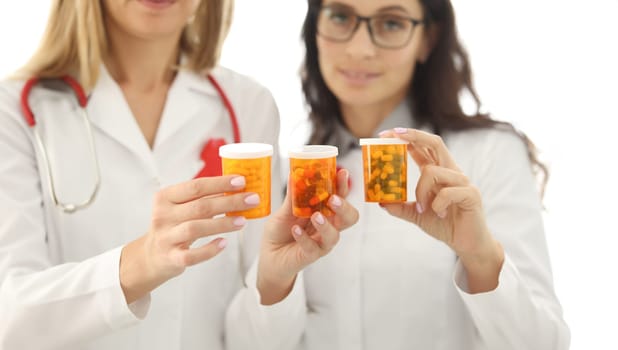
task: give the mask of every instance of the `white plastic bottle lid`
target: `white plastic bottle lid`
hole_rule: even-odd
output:
[[[301,159],[319,159],[336,157],[338,154],[338,149],[336,146],[324,145],[308,145],[304,146],[290,150],[288,154],[290,158]]]
[[[398,138],[360,138],[359,142],[361,146],[368,145],[384,145],[403,144],[407,144],[409,143],[405,141]]]
[[[234,143],[224,145],[219,148],[219,156],[223,158],[234,159],[248,159],[268,157],[273,155],[273,146],[269,144],[261,143]]]

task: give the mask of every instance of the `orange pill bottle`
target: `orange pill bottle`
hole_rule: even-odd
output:
[[[407,201],[407,142],[396,138],[362,138],[359,143],[362,147],[363,173],[365,200],[367,202],[394,203]]]
[[[336,193],[336,157],[338,153],[337,147],[324,145],[311,145],[291,150],[289,153],[290,162],[291,194],[294,216],[302,218],[308,218],[315,212],[319,212],[326,216],[331,216],[334,214],[327,205],[328,200],[330,196]]]
[[[236,143],[221,146],[219,149],[219,154],[222,159],[222,171],[223,175],[241,175],[245,177],[246,183],[246,187],[240,191],[247,192],[253,192],[258,194],[260,199],[260,205],[249,210],[226,213],[227,216],[243,216],[248,219],[260,218],[269,215],[271,211],[271,162],[273,151],[272,145],[260,143]]]

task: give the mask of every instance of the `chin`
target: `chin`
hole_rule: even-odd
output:
[[[364,87],[365,88],[354,88],[340,85],[331,90],[337,98],[341,103],[353,106],[367,106],[375,104],[384,99],[383,93],[384,91],[380,89]]]
[[[379,98],[381,97],[374,94],[346,92],[347,93],[336,94],[338,100],[342,103],[350,106],[359,107],[374,105],[383,99]]]
[[[155,39],[164,37],[168,37],[171,35],[175,35],[181,31],[181,26],[177,25],[174,23],[162,23],[161,21],[153,20],[140,21],[141,22],[133,27],[131,31],[137,36],[146,39]]]

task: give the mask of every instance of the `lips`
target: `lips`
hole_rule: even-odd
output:
[[[382,74],[363,70],[338,69],[339,73],[350,83],[355,85],[359,85],[366,84],[379,77]]]
[[[139,2],[146,6],[150,8],[157,9],[161,9],[169,6],[175,3],[177,1],[175,0],[139,0]]]

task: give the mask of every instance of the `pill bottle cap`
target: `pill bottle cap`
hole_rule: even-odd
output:
[[[334,146],[324,145],[309,145],[291,149],[288,154],[290,158],[301,159],[317,159],[337,157],[338,153],[338,148]]]
[[[273,152],[273,146],[269,144],[259,143],[235,143],[231,144],[224,145],[219,148],[219,156],[223,158],[236,159],[245,159],[260,158],[265,157],[272,156]]]
[[[361,138],[359,142],[361,146],[366,145],[385,145],[402,144],[404,145],[409,143],[405,141],[397,138]]]

